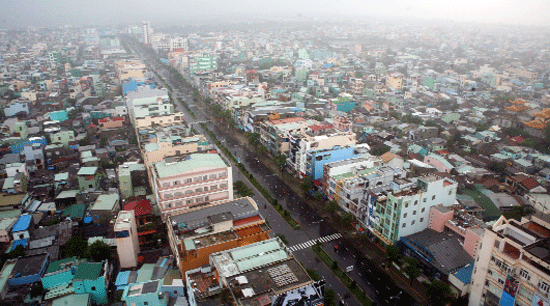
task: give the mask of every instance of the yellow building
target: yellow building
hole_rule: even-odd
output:
[[[393,75],[388,75],[386,79],[386,86],[389,87],[390,87],[396,90],[401,90],[403,85],[403,78],[398,74],[391,74]]]

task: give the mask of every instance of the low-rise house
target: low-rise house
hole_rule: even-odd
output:
[[[125,288],[122,296],[121,300],[125,301],[128,305],[139,305],[162,306],[167,305],[168,297],[162,290],[162,280],[153,280],[147,282],[132,284]]]
[[[41,277],[43,276],[46,271],[49,261],[49,254],[37,254],[35,255],[26,256],[18,258],[16,263],[14,267],[9,276],[8,283],[11,286],[26,285],[40,281]]]
[[[97,190],[98,188],[99,190],[99,174],[98,167],[81,167],[77,174],[80,190],[93,189]]]
[[[79,264],[73,279],[74,293],[81,294],[89,293],[91,296],[92,303],[98,305],[103,305],[108,303],[107,288],[111,278],[112,268],[108,261],[101,262],[84,262]]]
[[[22,215],[17,222],[13,225],[12,230],[11,228],[13,240],[17,240],[26,239],[30,238],[30,232],[34,227],[34,221],[32,217],[32,215]]]
[[[105,225],[109,223],[117,214],[120,211],[119,196],[118,194],[113,194],[105,195],[103,194],[98,196],[98,197],[92,206],[89,210],[93,219],[93,224],[100,224]]]
[[[0,219],[0,242],[2,242],[7,243],[11,241],[11,230],[18,220],[18,218],[2,218],[4,219]]]
[[[44,289],[48,289],[60,286],[64,284],[70,283],[73,279],[80,261],[76,257],[68,258],[56,261],[50,263],[45,273],[40,280]]]

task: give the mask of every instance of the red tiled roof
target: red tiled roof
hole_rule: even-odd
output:
[[[442,155],[449,155],[449,152],[445,150],[439,150],[435,152],[439,154]]]
[[[522,185],[528,190],[534,189],[540,185],[536,180],[530,177],[524,180],[520,183]]]
[[[518,143],[522,143],[526,140],[521,136],[518,136],[514,137],[510,139],[513,142]]]
[[[333,127],[333,125],[331,124],[328,124],[324,125],[310,125],[309,128],[314,131],[319,131],[325,129],[329,129]]]
[[[236,227],[251,223],[257,222],[262,220],[263,219],[259,216],[254,216],[246,218],[245,218],[233,221],[233,226]]]
[[[124,205],[124,210],[129,211],[133,210],[135,214],[136,217],[145,215],[149,215],[152,214],[152,209],[150,200],[140,200],[136,201],[133,201],[128,203]]]

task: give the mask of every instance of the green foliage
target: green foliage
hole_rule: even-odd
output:
[[[391,244],[386,246],[385,249],[387,257],[390,263],[397,262],[399,259],[400,261],[401,255],[399,249],[395,244]]]
[[[339,207],[338,203],[335,201],[330,201],[324,206],[325,211],[331,214],[335,212]]]
[[[406,123],[422,124],[422,120],[420,117],[411,115],[412,114],[406,114],[401,118],[401,122]]]
[[[85,255],[88,248],[88,242],[81,236],[73,236],[65,243],[64,247],[65,253],[65,257],[71,257],[75,256],[79,258],[81,258]]]
[[[283,243],[288,244],[289,242],[285,235],[283,234],[276,234],[276,236],[280,238]]]
[[[502,174],[501,175],[505,173],[506,165],[504,164],[506,163],[493,161],[488,165],[488,169],[498,174]]]
[[[341,225],[345,227],[350,226],[351,222],[352,222],[354,217],[353,214],[352,214],[348,212],[343,212],[340,218],[340,221]]]
[[[370,153],[375,156],[380,156],[384,154],[390,150],[391,148],[389,146],[383,145],[372,149]]]
[[[532,208],[523,206],[515,206],[512,211],[503,213],[504,216],[508,219],[514,219],[518,221],[520,221],[522,217],[524,217],[532,214],[534,211]]]
[[[254,194],[253,190],[246,185],[243,181],[239,180],[234,183],[234,187],[237,192],[240,196],[245,197],[250,196],[254,196]]]
[[[98,240],[93,243],[89,246],[89,254],[92,259],[96,262],[101,262],[102,260],[106,260],[110,259],[111,255],[111,251],[110,246],[105,243],[102,241]]]
[[[312,280],[316,281],[320,281],[322,279],[321,277],[315,270],[311,269],[306,269],[306,271]]]
[[[308,194],[308,192],[314,188],[313,177],[311,176],[307,176],[303,178],[299,186],[300,188],[304,193],[304,194]]]
[[[8,254],[8,256],[10,259],[14,259],[20,257],[24,257],[26,254],[26,250],[24,246],[20,245],[17,245],[15,249],[11,250]]]
[[[286,164],[286,156],[285,156],[281,154],[278,154],[274,157],[274,161],[277,166],[283,171],[284,168]]]
[[[427,287],[426,293],[429,303],[434,306],[445,305],[450,302],[450,296],[449,296],[451,292],[450,287],[448,284],[438,280],[433,280],[431,284]]]
[[[332,306],[336,305],[335,303],[335,299],[336,295],[333,289],[325,289],[324,301],[324,305],[327,306]]]
[[[405,259],[406,265],[405,272],[410,278],[410,284],[412,284],[413,280],[419,276],[420,274],[419,266],[419,262],[416,258],[412,257],[406,257]]]
[[[325,121],[324,120],[324,117],[320,115],[314,115],[316,116],[312,116],[311,119],[321,122]]]

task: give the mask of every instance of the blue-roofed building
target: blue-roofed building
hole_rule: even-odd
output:
[[[68,114],[69,113],[65,110],[59,110],[61,111],[56,111],[50,112],[50,120],[56,120],[61,122],[65,121],[69,119]]]
[[[12,234],[13,240],[17,240],[26,239],[30,238],[30,234],[29,230],[32,228],[31,224],[34,224],[32,217],[32,215],[22,215],[19,219],[14,225],[12,229]]]
[[[29,239],[22,239],[18,240],[15,240],[13,241],[11,246],[9,250],[10,251],[12,251],[17,248],[17,246],[21,245],[22,246],[26,249],[29,241]]]
[[[469,291],[469,287],[474,267],[474,261],[473,263],[468,264],[457,271],[449,275],[449,281],[455,288],[459,293],[460,297],[466,295]]]
[[[16,262],[14,267],[9,276],[8,283],[11,286],[25,285],[40,281],[40,279],[44,274],[47,268],[49,260],[49,255],[44,253],[33,255],[18,258]]]

